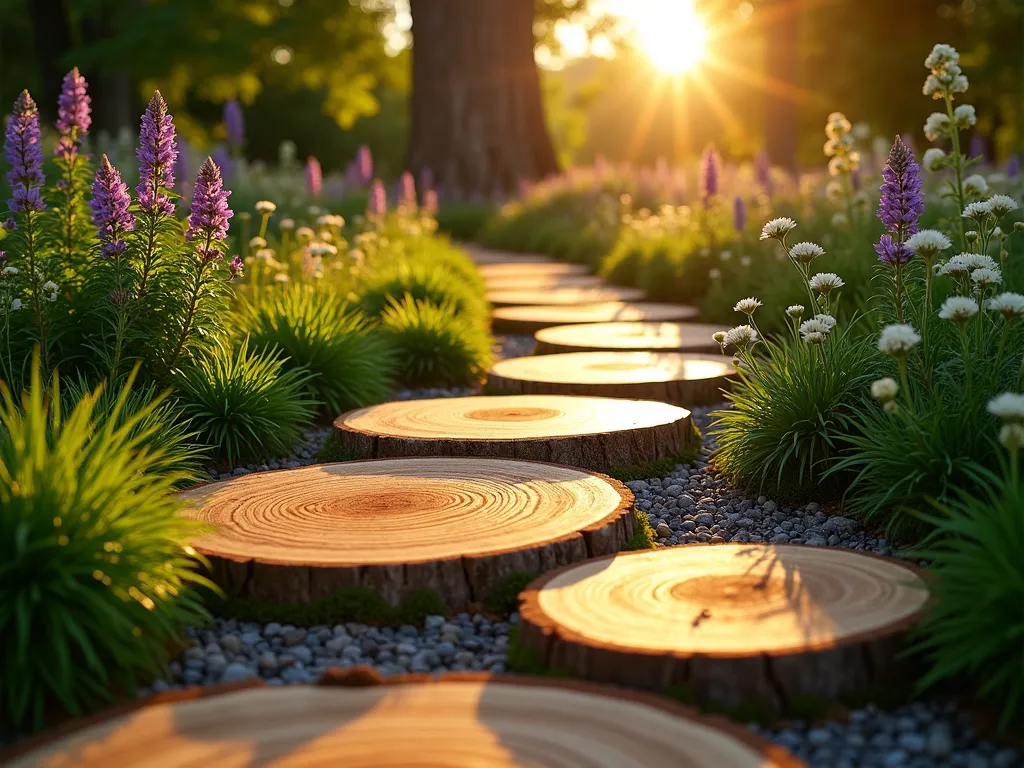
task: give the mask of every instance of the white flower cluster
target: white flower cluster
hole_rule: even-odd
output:
[[[979,174],[972,174],[963,179],[963,183],[964,193],[969,196],[978,197],[983,197],[989,193],[989,187],[985,178]]]
[[[1004,392],[989,401],[987,408],[990,413],[1004,422],[999,434],[1000,443],[1008,450],[1015,453],[1024,445],[1024,394]]]
[[[940,231],[928,229],[919,231],[907,240],[906,245],[913,253],[927,260],[931,260],[941,252],[953,246],[950,239]]]
[[[812,242],[801,242],[794,245],[789,252],[791,257],[800,264],[808,264],[817,258],[825,254],[824,248]]]
[[[791,318],[795,320],[801,318],[805,310],[805,306],[797,304],[795,305],[790,305],[786,310],[786,314]]]
[[[754,297],[748,297],[737,302],[734,306],[734,311],[752,316],[758,307],[762,306],[762,302]]]
[[[979,269],[999,271],[998,265],[990,256],[974,253],[961,253],[953,256],[947,262],[937,265],[935,271],[938,276],[951,276],[955,278],[963,277]]]
[[[763,227],[760,236],[760,240],[773,239],[781,240],[798,225],[793,219],[786,217],[781,217],[768,221]]]
[[[986,202],[990,212],[994,216],[998,219],[1007,214],[1020,208],[1015,198],[1004,194],[997,194],[990,197]]]
[[[810,344],[822,344],[836,324],[835,318],[829,315],[819,314],[800,324],[799,331],[804,341]]]
[[[11,301],[10,307],[10,312],[14,312],[19,310],[23,307],[21,299],[16,298]]]
[[[7,277],[13,277],[19,274],[19,270],[15,267],[11,266],[5,266],[1,272],[0,270],[0,275]]]
[[[947,156],[943,150],[937,147],[933,147],[926,150],[923,155],[921,165],[927,170],[933,172],[940,171],[946,164]]]
[[[903,324],[894,324],[885,327],[880,336],[878,345],[879,351],[884,354],[903,359],[921,340],[921,336],[911,325]]]
[[[956,127],[960,129],[968,128],[974,126],[977,122],[975,109],[973,105],[965,104],[956,107],[954,111],[953,120]]]
[[[44,283],[41,287],[42,292],[44,293],[44,297],[50,302],[54,302],[57,300],[59,291],[57,285],[54,281],[50,280]]]
[[[926,59],[923,65],[931,71],[926,79],[922,90],[924,95],[940,100],[968,90],[969,83],[959,64],[959,53],[951,46],[944,44],[936,44]]]
[[[968,319],[976,314],[980,310],[977,303],[973,298],[958,296],[951,296],[944,301],[939,312],[939,317],[943,319],[947,319],[959,324],[965,323]]]
[[[267,241],[262,237],[256,236],[251,238],[249,242],[249,247],[254,250],[259,250],[267,247]]]
[[[980,268],[971,272],[971,281],[978,288],[983,289],[992,286],[999,285],[1002,281],[1002,272],[997,268]]]
[[[990,299],[986,303],[987,309],[1002,314],[1005,319],[1009,321],[1015,318],[1024,316],[1024,295],[1011,292],[1005,292]]]
[[[841,112],[834,112],[829,115],[826,121],[825,130],[827,140],[824,145],[823,150],[825,155],[830,158],[828,165],[829,173],[833,176],[858,170],[860,166],[860,153],[854,150],[855,139],[851,134],[852,126],[849,120]]]
[[[896,397],[899,388],[897,382],[892,377],[884,377],[873,382],[871,386],[871,395],[873,399],[884,403],[892,400]]]
[[[724,346],[734,346],[741,351],[757,343],[759,337],[757,331],[749,325],[741,325],[731,329],[725,334],[724,341]]]
[[[835,273],[818,273],[810,278],[809,285],[812,290],[816,291],[824,296],[828,296],[832,291],[842,288],[845,284],[841,278]]]
[[[255,203],[255,210],[262,215],[268,215],[274,213],[276,210],[276,204],[270,201],[262,200]]]
[[[340,228],[345,225],[345,219],[339,215],[325,214],[320,216],[316,220],[316,224],[321,227],[335,227]]]
[[[290,218],[283,218],[279,223],[279,228],[284,231],[289,231],[294,229],[296,225],[294,219]]]
[[[337,254],[337,249],[333,244],[318,242],[313,242],[308,247],[308,251],[311,256],[321,256],[330,255],[332,256]]]
[[[951,123],[947,114],[936,112],[932,112],[926,120],[924,127],[924,134],[929,141],[936,141],[950,136]]]
[[[296,231],[296,237],[300,240],[311,240],[315,237],[315,233],[310,227],[306,226],[301,226]]]

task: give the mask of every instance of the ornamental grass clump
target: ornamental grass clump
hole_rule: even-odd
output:
[[[78,715],[134,690],[158,675],[185,626],[209,619],[190,585],[213,586],[195,572],[200,562],[188,543],[201,529],[180,514],[174,486],[185,477],[168,469],[174,461],[153,439],[160,429],[158,401],[127,414],[132,374],[125,388],[102,408],[102,389],[80,396],[71,411],[64,411],[56,375],[47,389],[36,364],[19,403],[0,382],[0,634],[0,712],[3,722],[20,730],[36,729],[64,713]]]

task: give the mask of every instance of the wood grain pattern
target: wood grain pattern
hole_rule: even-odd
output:
[[[492,324],[495,331],[531,335],[544,328],[557,325],[587,323],[647,321],[678,321],[691,320],[697,316],[698,310],[693,307],[660,303],[611,301],[574,306],[543,304],[532,306],[509,306],[495,309],[492,314]]]
[[[536,344],[535,355],[608,350],[667,352],[673,351],[693,353],[721,354],[721,347],[711,338],[716,331],[726,332],[730,327],[709,324],[669,322],[609,322],[562,325],[544,328],[535,332]]]
[[[879,682],[894,683],[901,664],[897,658],[903,636],[922,616],[929,595],[920,571],[901,562],[842,549],[796,545],[690,545],[602,558],[558,570],[536,580],[521,595],[522,638],[552,668],[564,668],[586,679],[658,690],[682,686],[703,702],[732,707],[752,703],[782,712],[796,697],[834,698],[848,692],[866,689]]]
[[[189,766],[314,766],[356,768],[726,768],[799,768],[805,765],[783,749],[722,718],[702,715],[659,697],[571,681],[550,681],[506,675],[448,673],[436,678],[419,674],[382,678],[370,668],[359,667],[343,672],[328,672],[319,684],[275,688],[258,683],[171,692],[71,723],[54,733],[26,742],[4,755],[4,765],[73,768],[185,768]]]
[[[389,402],[345,413],[334,422],[343,448],[358,457],[377,458],[400,456],[493,456],[551,462],[601,471],[611,467],[636,465],[679,454],[694,439],[689,411],[662,402],[551,395],[507,395]]]
[[[616,552],[632,533],[632,492],[607,476],[568,467],[504,459],[480,458],[412,458],[338,463],[248,475],[184,491],[185,515],[209,524],[211,531],[194,542],[195,549],[211,560],[211,573],[225,592],[256,602],[302,603],[327,596],[341,587],[369,587],[395,606],[415,590],[434,589],[451,609],[462,610],[471,603],[484,601],[495,585],[514,572],[541,572],[589,557]]]
[[[736,373],[728,357],[699,354],[609,351],[595,351],[513,358],[496,362],[488,374],[488,385],[497,389],[527,394],[556,394],[644,399],[662,401],[691,408],[721,402],[724,398],[721,391],[730,387],[730,377]]]

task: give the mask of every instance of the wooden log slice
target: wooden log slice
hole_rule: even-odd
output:
[[[501,278],[521,278],[527,276],[537,278],[544,278],[587,275],[589,271],[584,265],[552,262],[514,262],[512,263],[499,263],[481,264],[478,268],[478,272],[485,280]]]
[[[521,594],[522,639],[552,668],[566,669],[583,678],[657,690],[685,690],[698,701],[732,707],[750,703],[780,712],[800,697],[830,699],[883,682],[891,685],[898,677],[897,657],[904,633],[922,617],[929,593],[918,569],[898,561],[843,549],[798,545],[696,544],[602,558],[556,571],[536,580]]]
[[[593,275],[517,275],[513,276],[485,278],[486,288],[490,291],[548,290],[568,288],[600,288],[607,285],[601,278]]]
[[[468,246],[463,248],[473,261],[480,266],[499,264],[546,264],[555,263],[553,258],[540,254],[526,253],[486,249],[478,246]]]
[[[599,470],[622,466],[632,466],[680,454],[694,438],[689,411],[663,402],[620,400],[592,397],[513,395],[395,401],[342,414],[335,422],[342,446],[356,456],[374,458],[401,456],[488,456],[534,460]]]
[[[303,603],[327,596],[342,587],[368,587],[395,606],[416,590],[433,589],[455,611],[485,600],[495,585],[514,572],[542,572],[592,556],[616,552],[632,534],[633,494],[620,483],[606,476],[562,466],[493,458],[412,458],[338,463],[248,475],[195,488],[179,494],[187,503],[184,515],[211,524],[212,530],[194,542],[195,549],[210,559],[213,578],[226,592],[254,602]]]
[[[723,401],[722,390],[728,388],[735,371],[728,357],[682,353],[598,351],[512,358],[496,362],[488,374],[488,385],[499,390],[507,390],[525,394],[560,394],[657,400],[687,407],[701,406]]]
[[[664,322],[609,322],[562,325],[545,328],[535,332],[537,343],[535,354],[551,354],[571,352],[610,350],[666,352],[673,351],[695,353],[721,354],[721,347],[712,339],[713,333],[729,331],[729,326],[694,323]]]
[[[495,307],[525,305],[566,305],[573,306],[605,302],[625,302],[642,300],[647,294],[641,289],[607,286],[594,288],[582,287],[572,287],[552,289],[538,288],[523,290],[487,290],[486,299]]]
[[[170,692],[67,724],[57,732],[24,742],[3,756],[10,767],[61,766],[68,768],[183,768],[194,766],[248,766],[376,768],[537,768],[799,768],[804,765],[785,750],[720,717],[707,717],[660,697],[580,683],[472,673],[448,673],[441,676],[407,675],[383,679],[370,668],[358,667],[345,672],[329,671],[318,685],[267,686],[258,682]]]
[[[532,334],[546,327],[568,324],[645,321],[680,321],[694,319],[699,311],[693,307],[658,303],[609,301],[604,302],[573,306],[544,304],[535,306],[511,306],[495,309],[492,315],[492,325],[496,331],[507,333]]]

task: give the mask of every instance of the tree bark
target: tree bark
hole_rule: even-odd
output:
[[[516,190],[520,180],[534,180],[559,171],[554,149],[545,123],[538,70],[534,60],[533,0],[411,0],[414,45],[411,105],[411,133],[405,166],[416,174],[427,168],[432,170],[442,193],[491,196]]]
[[[800,0],[773,0],[763,11],[766,20],[764,32],[767,47],[766,56],[766,73],[770,83],[776,86],[764,91],[766,149],[773,164],[792,172],[798,171],[799,123],[799,106],[794,96],[797,86],[799,30],[802,13]]]
[[[62,0],[32,0],[28,5],[40,78],[39,91],[34,96],[44,120],[51,123],[56,117],[57,109],[57,98],[60,92],[62,78],[65,73],[63,66],[63,58],[71,48],[71,33],[68,17]]]

